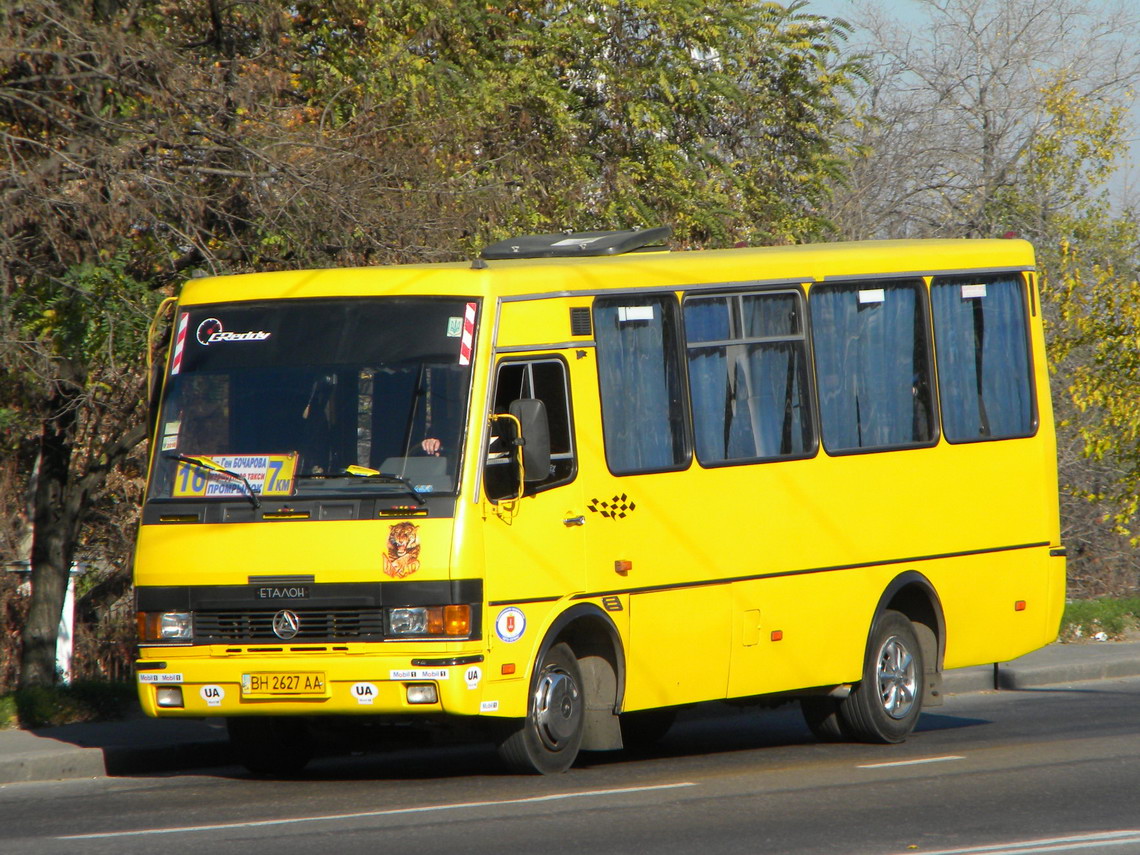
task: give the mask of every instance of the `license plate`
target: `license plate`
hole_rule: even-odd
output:
[[[327,696],[327,682],[323,673],[309,672],[260,672],[242,674],[242,696],[247,697],[310,696]]]

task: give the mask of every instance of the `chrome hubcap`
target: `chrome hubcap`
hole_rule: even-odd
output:
[[[876,669],[876,675],[880,701],[886,714],[896,720],[905,718],[911,711],[916,701],[918,688],[918,675],[913,657],[901,639],[896,636],[890,636],[880,648]]]
[[[557,667],[550,667],[542,673],[537,685],[534,700],[534,719],[538,735],[548,749],[554,751],[563,749],[578,730],[582,714],[579,688],[569,674]]]

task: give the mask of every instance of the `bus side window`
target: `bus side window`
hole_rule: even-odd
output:
[[[1037,429],[1025,297],[1021,277],[1005,275],[985,277],[936,277],[931,287],[943,428],[947,440],[953,443],[1031,436]]]
[[[606,459],[611,471],[617,475],[683,469],[689,465],[691,454],[687,427],[682,360],[683,341],[679,330],[677,299],[671,294],[598,298],[593,306]]]
[[[549,471],[536,478],[539,473],[527,472],[527,493],[533,493],[572,481],[576,472],[576,459],[572,426],[569,386],[565,364],[557,357],[539,359],[504,361],[498,367],[492,410],[493,414],[509,414],[511,402],[521,399],[534,398],[543,401],[549,425],[551,457]],[[485,487],[488,497],[494,501],[518,495],[518,473],[516,456],[513,452],[514,428],[510,419],[492,419],[488,429],[488,455],[485,466]]]
[[[816,447],[811,408],[801,294],[797,290],[690,296],[683,302],[690,390],[698,460],[705,466],[812,455]]]
[[[921,281],[897,280],[891,281],[815,285],[810,296],[812,340],[818,383],[820,415],[824,445],[830,454],[871,449],[892,449],[931,445],[938,439],[933,407],[931,354],[926,311],[925,289]]]

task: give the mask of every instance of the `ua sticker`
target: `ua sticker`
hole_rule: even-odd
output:
[[[482,674],[481,669],[477,666],[471,666],[466,670],[464,675],[467,688],[472,690],[477,688],[481,679]]]
[[[377,695],[377,687],[371,683],[357,683],[352,686],[350,691],[352,695],[360,705],[372,705]]]
[[[500,612],[496,620],[495,626],[497,635],[503,642],[512,643],[518,641],[525,631],[526,621],[524,613],[516,607],[508,607]]]
[[[225,695],[225,691],[223,687],[216,685],[205,685],[200,688],[199,695],[206,701],[207,705],[213,707],[220,706]]]

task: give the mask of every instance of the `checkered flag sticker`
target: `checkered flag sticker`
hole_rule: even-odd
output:
[[[616,519],[622,519],[635,510],[636,504],[624,493],[619,496],[614,496],[611,501],[592,499],[587,507],[589,511],[600,514],[603,518]]]

